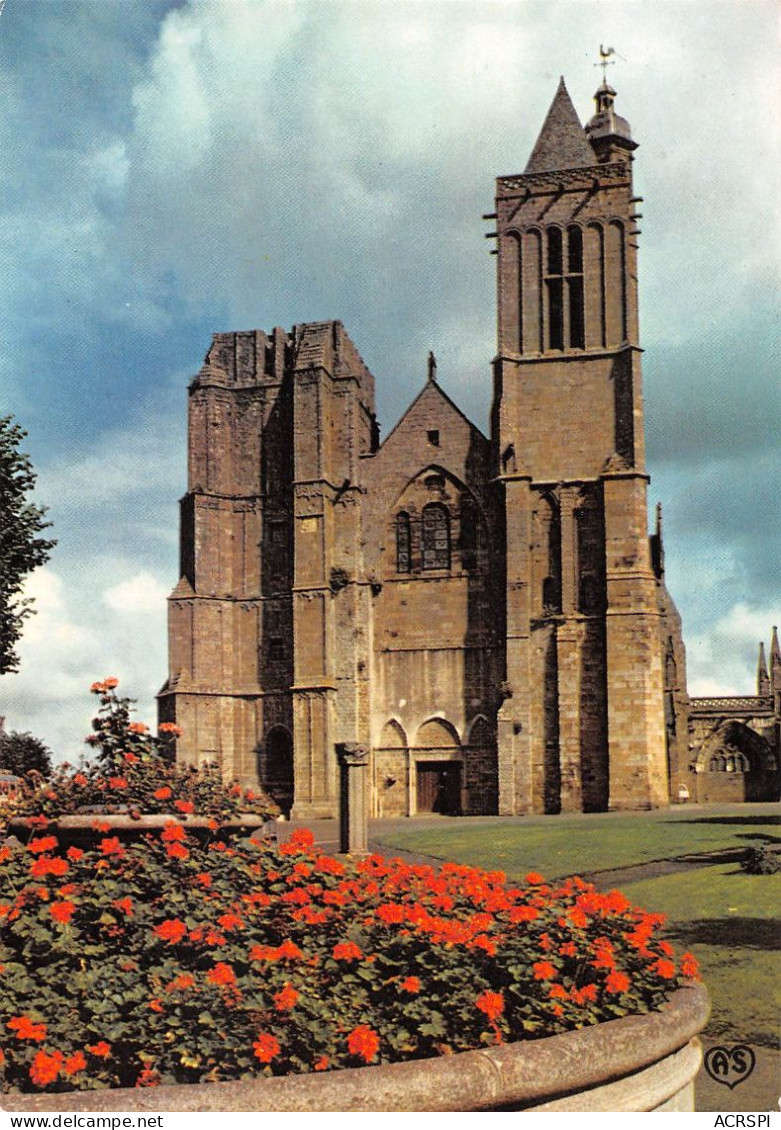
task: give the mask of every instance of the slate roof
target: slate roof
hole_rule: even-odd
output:
[[[558,88],[524,172],[528,174],[583,167],[597,164],[597,159],[578,117],[562,77]]]

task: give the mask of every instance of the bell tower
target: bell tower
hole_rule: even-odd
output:
[[[667,803],[663,681],[656,582],[649,551],[637,297],[637,199],[632,186],[633,141],[628,123],[614,112],[615,91],[604,80],[596,94],[596,114],[583,129],[562,79],[523,174],[497,179],[495,215],[498,244],[498,350],[494,365],[493,441],[504,498],[506,549],[506,679],[498,729],[500,813],[650,807]]]

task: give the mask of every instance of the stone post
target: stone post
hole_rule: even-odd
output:
[[[356,743],[336,743],[336,750],[340,768],[340,852],[352,855],[363,856],[368,855],[368,773],[369,751],[367,747]]]

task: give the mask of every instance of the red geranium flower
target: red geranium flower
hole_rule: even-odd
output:
[[[399,924],[404,922],[405,918],[405,909],[401,904],[393,903],[387,903],[379,906],[376,911],[377,916],[384,924]]]
[[[533,964],[533,971],[535,980],[552,980],[557,974],[557,970],[550,962],[542,961]]]
[[[179,799],[174,802],[174,807],[181,812],[187,814],[193,813],[195,810],[195,806],[193,802]]]
[[[61,1052],[56,1050],[50,1054],[42,1050],[37,1052],[29,1071],[31,1081],[37,1086],[43,1087],[57,1079],[63,1064],[63,1056]]]
[[[120,776],[114,776],[109,778],[109,786],[113,789],[121,790],[128,788],[128,781],[126,777]]]
[[[328,1055],[322,1055],[314,1062],[314,1071],[324,1071],[328,1069],[330,1062]]]
[[[688,952],[681,955],[680,969],[682,977],[696,979],[699,977],[699,966],[696,958]]]
[[[71,861],[78,862],[83,856],[85,852],[81,849],[73,846],[68,848],[66,854]]]
[[[188,859],[190,854],[189,850],[182,844],[178,842],[174,842],[167,845],[166,851],[168,856],[171,858]]]
[[[245,926],[244,920],[239,916],[232,912],[228,912],[218,917],[217,922],[221,928],[228,932],[232,930],[243,929]]]
[[[334,960],[341,960],[345,961],[358,960],[363,959],[363,954],[360,948],[352,941],[335,944],[332,953]]]
[[[161,835],[162,840],[165,842],[181,841],[186,839],[187,834],[183,826],[174,821],[169,821],[166,824]]]
[[[228,963],[220,962],[207,972],[206,977],[212,983],[224,985],[232,985],[236,983],[236,976],[232,966]]]
[[[536,872],[528,872],[525,878],[528,885],[539,885],[544,883],[545,881],[543,876]]]
[[[608,976],[605,983],[606,991],[610,993],[623,993],[629,990],[631,984],[629,976],[625,973],[620,971],[613,971]]]
[[[254,1055],[263,1063],[271,1063],[274,1058],[279,1054],[281,1049],[278,1041],[272,1034],[260,1032],[257,1040],[253,1045]]]
[[[170,944],[177,944],[187,932],[187,928],[183,922],[178,919],[165,921],[154,928],[154,932],[162,939]]]
[[[40,856],[31,865],[30,872],[33,877],[38,878],[50,874],[57,876],[63,876],[68,872],[69,866],[66,860],[59,857],[54,857]]]
[[[144,723],[138,722],[134,722],[129,724],[128,728],[129,732],[139,734],[146,734],[148,731],[148,727]]]
[[[38,854],[55,850],[58,846],[58,840],[54,835],[33,839],[27,846],[27,850],[34,854]]]
[[[86,1068],[87,1062],[83,1052],[78,1051],[73,1054],[65,1061],[64,1068],[65,1073],[69,1075],[73,1075]]]
[[[76,907],[74,903],[67,900],[52,903],[49,909],[52,917],[55,921],[65,924],[69,923],[72,916],[75,911]]]
[[[17,1039],[27,1039],[40,1042],[46,1039],[47,1032],[46,1025],[42,1023],[35,1023],[28,1016],[24,1015],[18,1017],[14,1017],[7,1022],[7,1027],[15,1033]]]
[[[509,916],[511,922],[516,923],[522,921],[533,921],[539,917],[539,911],[533,906],[523,905],[518,907],[514,907],[510,912]]]
[[[665,979],[672,979],[675,975],[675,967],[674,963],[668,960],[662,958],[657,961],[653,967],[659,975],[661,977]]]
[[[136,1087],[150,1087],[158,1085],[160,1081],[160,1076],[158,1072],[149,1068],[144,1068],[140,1073],[135,1084]]]
[[[400,983],[400,989],[411,994],[415,994],[419,992],[421,987],[421,983],[419,978],[415,976],[409,976]]]
[[[361,1058],[368,1064],[375,1058],[380,1046],[380,1040],[378,1035],[373,1029],[366,1025],[359,1025],[348,1035],[348,1047],[350,1054]]]
[[[88,1045],[86,1049],[98,1058],[109,1058],[111,1051],[111,1045],[105,1041],[101,1041],[94,1045]]]
[[[299,997],[299,992],[287,983],[282,990],[274,995],[274,1002],[276,1011],[288,1011],[295,1007]]]
[[[100,846],[101,852],[105,855],[124,855],[124,850],[118,836],[101,839]]]
[[[165,800],[169,798],[172,794],[172,789],[166,786],[155,790],[153,794],[154,798],[161,800]]]
[[[288,842],[299,847],[311,847],[314,843],[314,834],[308,829],[297,829],[292,834]]]
[[[194,988],[195,986],[195,978],[189,974],[178,974],[166,987],[166,991],[184,990]]]
[[[476,999],[475,1003],[476,1007],[486,1015],[489,1020],[493,1022],[503,1013],[505,1004],[503,994],[486,990]]]

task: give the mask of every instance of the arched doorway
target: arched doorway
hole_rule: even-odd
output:
[[[275,726],[267,734],[264,748],[260,754],[259,776],[265,790],[283,812],[286,817],[290,816],[294,798],[294,779],[292,738],[287,729],[281,726]]]
[[[459,740],[452,728],[444,721],[433,719],[423,724],[418,731],[413,752],[416,778],[415,798],[417,814],[460,815],[462,810],[461,798],[463,765]]]

